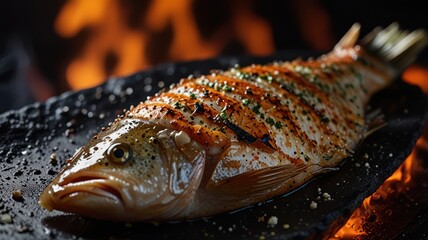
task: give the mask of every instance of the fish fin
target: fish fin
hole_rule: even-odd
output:
[[[359,148],[359,146],[363,143],[365,139],[374,133],[387,126],[387,123],[384,118],[385,117],[381,110],[382,109],[376,109],[367,113],[365,117],[365,129],[363,135],[363,136],[360,140],[356,145],[355,149]]]
[[[360,28],[361,27],[359,23],[354,23],[348,31],[335,46],[335,49],[340,49],[354,47],[357,42],[358,38],[359,38]]]
[[[205,188],[207,187],[214,172],[221,159],[221,157],[217,156],[210,156],[212,157],[208,157],[205,162],[205,167],[202,180],[200,184],[201,186]]]
[[[366,114],[366,130],[364,135],[364,139],[365,138],[369,136],[375,132],[387,126],[387,124],[385,121],[384,117],[385,117],[381,111],[381,109],[376,109]]]
[[[307,165],[302,164],[298,165],[286,165],[264,168],[259,170],[255,170],[243,173],[216,183],[214,187],[216,191],[220,191],[229,195],[232,195],[238,199],[243,197],[248,198],[257,197],[274,191],[282,187],[291,179],[304,172],[310,172],[309,167],[315,165]],[[314,173],[322,169],[318,164],[318,169],[311,169]]]
[[[384,29],[378,27],[361,40],[361,44],[370,52],[381,58],[386,62],[391,64],[401,72],[409,65],[416,60],[417,56],[428,43],[428,37],[426,31],[418,29],[411,32],[400,29],[398,23],[393,23]]]

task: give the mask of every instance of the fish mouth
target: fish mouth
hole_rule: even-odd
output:
[[[108,202],[110,204],[116,204],[127,205],[129,199],[127,196],[125,183],[119,179],[109,174],[97,172],[81,172],[79,173],[75,173],[59,181],[56,185],[52,186],[53,193],[52,197],[54,197],[56,202],[61,203],[68,202],[71,204],[76,204],[83,199],[86,201],[91,198],[96,203]]]

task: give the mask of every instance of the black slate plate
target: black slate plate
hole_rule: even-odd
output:
[[[193,62],[161,65],[149,70],[123,78],[111,80],[96,88],[75,92],[69,92],[49,100],[45,103],[38,103],[0,115],[0,215],[9,214],[14,221],[9,224],[0,224],[0,238],[31,239],[73,239],[77,238],[90,239],[129,239],[135,238],[162,239],[166,238],[189,239],[214,238],[231,239],[290,239],[315,238],[334,232],[363,200],[367,196],[371,194],[402,162],[410,152],[421,132],[423,122],[428,105],[426,96],[417,88],[399,81],[375,96],[369,104],[374,108],[381,108],[386,117],[388,125],[365,140],[353,158],[348,159],[340,166],[340,170],[328,173],[317,178],[293,193],[232,213],[227,213],[207,219],[178,223],[168,223],[157,225],[138,223],[129,224],[94,220],[58,212],[48,212],[40,208],[37,203],[39,194],[73,153],[76,148],[84,144],[97,132],[125,108],[137,104],[163,87],[175,82],[191,73],[196,74],[207,73],[210,69],[217,68],[224,69],[237,63],[244,65],[252,63],[263,63],[277,59],[291,59],[309,54],[289,53],[279,53],[269,58],[237,57],[225,57],[209,60]],[[16,201],[11,198],[13,190],[22,190],[24,200]],[[51,163],[49,156],[55,152],[59,160],[57,166]],[[275,216],[279,222],[273,226],[268,225],[268,219]],[[332,201],[325,201],[322,195],[326,191],[331,197]],[[312,201],[317,202],[317,209],[309,209]]]

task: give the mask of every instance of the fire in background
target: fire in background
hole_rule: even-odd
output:
[[[62,37],[66,39],[77,38],[79,34],[86,31],[85,40],[78,47],[78,51],[67,66],[65,72],[65,76],[70,87],[76,89],[94,86],[104,81],[108,76],[115,75],[123,76],[161,62],[202,59],[216,56],[223,53],[230,53],[258,55],[270,55],[276,50],[273,28],[267,19],[257,12],[262,2],[252,1],[197,1],[187,0],[173,1],[165,0],[147,1],[136,6],[119,0],[111,0],[99,2],[80,0],[68,0],[61,9],[55,21],[55,30]],[[298,19],[300,15],[310,16],[298,20],[302,20],[302,25],[310,25],[312,21],[319,21],[317,28],[301,26],[311,48],[321,50],[327,49],[334,41],[330,38],[329,20],[325,10],[315,1],[307,1],[307,8],[300,7],[299,1],[290,1],[289,8],[295,9],[301,14],[294,16]]]
[[[95,86],[106,80],[110,76],[124,76],[162,62],[192,60],[225,55],[239,55],[243,54],[264,55],[291,49],[325,51],[330,50],[343,33],[355,22],[361,22],[364,34],[378,25],[386,26],[395,20],[406,28],[428,27],[428,16],[423,11],[420,1],[410,0],[404,5],[384,0],[371,1],[370,6],[357,1],[290,0],[286,1],[264,0],[145,0],[111,0],[97,1],[75,0],[61,0],[50,2],[36,3],[20,0],[1,2],[6,6],[0,6],[0,22],[7,23],[0,26],[0,30],[5,33],[0,40],[0,61],[9,63],[0,65],[1,89],[5,89],[4,99],[17,99],[21,97],[24,88],[29,88],[26,94],[32,96],[33,100],[42,100],[70,89],[78,89]],[[17,74],[23,84],[15,85]],[[9,102],[6,107],[18,107]],[[5,94],[16,94],[15,98]],[[382,19],[378,17],[382,11]]]

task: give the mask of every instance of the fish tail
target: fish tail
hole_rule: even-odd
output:
[[[360,43],[367,51],[375,55],[398,70],[397,73],[401,73],[406,67],[416,60],[418,55],[428,43],[428,37],[426,31],[422,29],[418,29],[413,31],[402,30],[397,23],[393,23],[384,29],[379,27],[375,29],[362,39]]]

